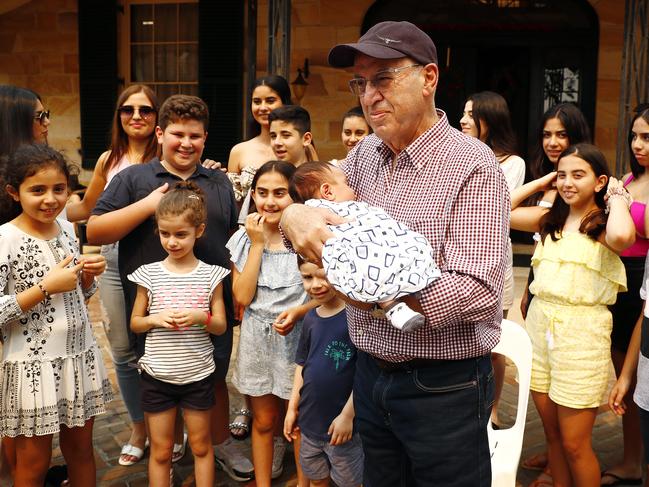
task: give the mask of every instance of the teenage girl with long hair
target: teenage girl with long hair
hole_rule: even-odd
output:
[[[643,352],[642,364],[638,366],[639,336],[634,348],[632,336],[634,328],[639,328],[635,323],[642,323],[643,302],[640,291],[647,276],[644,272],[649,244],[647,231],[649,227],[649,213],[644,202],[649,201],[649,108],[649,104],[645,103],[638,106],[633,112],[628,139],[631,150],[630,159],[631,173],[625,175],[622,180],[633,198],[631,213],[636,229],[636,243],[620,254],[626,270],[629,291],[618,295],[617,303],[610,309],[613,315],[613,325],[611,355],[618,379],[617,385],[612,390],[610,403],[613,411],[619,414],[623,412],[624,455],[621,463],[606,470],[603,474],[603,485],[628,480],[639,481],[642,477],[642,432],[645,434],[645,460],[649,458],[649,445],[647,441],[649,430],[648,414],[649,406],[646,384],[639,384],[635,393],[635,400],[626,401],[624,408],[612,407],[616,401],[618,407],[626,393],[634,394],[636,387],[636,367],[639,375],[646,374],[646,346]]]
[[[560,103],[549,108],[541,118],[537,132],[537,137],[532,152],[529,167],[530,179],[538,179],[554,171],[560,154],[571,145],[584,142],[591,142],[591,131],[583,114],[577,106],[571,103]],[[549,187],[544,190],[531,195],[526,204],[549,208],[554,201],[557,193],[555,187]],[[547,460],[545,453],[541,453],[522,460],[522,468],[542,471],[546,468]],[[530,268],[528,281],[522,295],[520,307],[523,319],[525,319],[529,304],[533,296],[529,291],[529,284],[533,278],[533,269]],[[541,237],[535,233],[534,239],[537,243]]]
[[[267,161],[275,159],[270,143],[268,115],[276,108],[291,104],[291,94],[288,82],[282,77],[278,75],[269,75],[255,80],[252,85],[251,108],[253,119],[250,126],[252,138],[234,146],[231,150],[228,162],[228,174],[233,184],[237,200],[242,201],[248,193],[253,176],[257,169]]]
[[[68,218],[72,221],[86,220],[104,190],[116,174],[125,168],[135,164],[145,163],[155,158],[158,154],[158,143],[154,132],[157,122],[158,104],[156,95],[148,86],[136,84],[128,87],[118,97],[111,127],[111,146],[99,157],[82,202],[67,205]],[[108,323],[105,329],[111,349],[118,384],[132,424],[131,436],[122,448],[119,460],[120,465],[128,466],[137,462],[143,457],[147,435],[144,420],[144,416],[140,403],[140,378],[138,370],[131,366],[137,359],[127,321],[123,290],[118,269],[118,243],[101,246],[101,253],[107,260],[107,270],[100,279],[100,296],[108,318]]]
[[[534,402],[542,420],[547,441],[551,481],[537,479],[534,485],[593,487],[600,486],[600,468],[592,447],[592,430],[599,405],[608,385],[612,318],[608,306],[615,302],[618,292],[626,290],[626,275],[618,254],[635,242],[635,229],[629,210],[631,199],[621,182],[611,177],[604,156],[596,147],[589,144],[576,144],[560,153],[556,171],[533,181],[514,191],[512,195],[511,227],[518,230],[541,233],[541,238],[532,258],[534,278],[529,288],[535,296],[530,305],[525,324],[532,340],[533,356],[531,389]],[[558,195],[551,207],[518,207],[524,200],[536,192],[550,188],[555,178]]]
[[[255,80],[252,85],[251,92],[251,106],[252,120],[249,127],[252,138],[237,144],[231,150],[228,161],[227,174],[233,185],[235,197],[241,206],[239,223],[243,225],[250,208],[251,200],[249,193],[252,180],[258,168],[268,161],[275,159],[270,140],[268,115],[276,108],[291,104],[291,96],[290,87],[286,79],[278,75],[269,75]],[[236,414],[233,422],[229,425],[232,437],[236,439],[245,439],[249,434],[252,415],[249,398],[245,397],[245,407],[239,410]],[[241,318],[242,308],[236,305],[237,320]]]
[[[463,115],[460,122],[463,133],[479,139],[492,149],[506,178],[510,193],[523,184],[525,176],[525,162],[518,154],[516,137],[512,127],[509,109],[506,100],[499,94],[489,91],[484,91],[470,95],[465,104]],[[498,407],[504,381],[506,363],[504,355],[492,354],[492,361],[495,377],[495,387],[494,404],[492,408],[491,420],[495,428],[500,424],[498,417]],[[505,318],[513,304],[514,295],[513,255],[510,239],[508,245],[508,262],[505,273],[505,279],[503,295],[503,313]]]
[[[272,479],[282,474],[282,460],[285,442],[276,432],[283,430],[284,411],[292,390],[292,378],[295,368],[294,359],[302,323],[293,321],[290,331],[278,318],[285,311],[303,304],[306,298],[295,256],[284,247],[279,228],[279,221],[283,210],[293,202],[289,194],[289,181],[296,168],[292,164],[280,161],[269,161],[258,169],[252,181],[251,192],[258,212],[247,215],[245,226],[233,235],[227,245],[231,253],[233,280],[233,294],[236,302],[245,307],[241,329],[233,379],[233,383],[241,393],[250,396],[253,417],[252,428],[252,450],[256,484],[261,487],[269,487]]]
[[[50,122],[50,112],[44,108],[42,101],[39,95],[31,90],[10,85],[0,85],[0,187],[4,188],[5,184],[3,180],[9,157],[22,145],[33,143],[47,144],[48,129]],[[0,224],[8,221],[17,216],[14,212],[18,211],[5,191],[1,191],[0,200]]]

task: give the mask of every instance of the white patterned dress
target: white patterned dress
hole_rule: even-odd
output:
[[[56,220],[61,227],[59,235],[47,241],[28,235],[10,222],[0,226],[0,323],[3,339],[0,387],[0,435],[12,437],[22,435],[30,437],[53,434],[59,431],[61,423],[71,428],[83,426],[88,419],[105,411],[105,404],[112,399],[112,391],[98,347],[93,336],[85,300],[97,289],[94,285],[84,292],[79,284],[74,291],[55,294],[23,313],[17,303],[16,295],[41,281],[51,268],[70,254],[80,256],[72,224],[62,220]]]
[[[271,325],[280,313],[292,307],[303,304],[306,300],[306,294],[298,268],[296,255],[288,250],[276,251],[264,250],[259,273],[256,292],[252,302],[246,307],[242,321],[238,349],[238,353],[233,376],[233,383],[240,393],[256,397],[269,394],[288,400],[291,394],[295,367],[295,355],[303,323],[299,321],[288,335],[280,336]],[[243,270],[251,245],[245,229],[236,231],[226,245],[231,254],[231,259],[239,272]]]

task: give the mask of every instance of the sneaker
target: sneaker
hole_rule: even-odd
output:
[[[230,476],[233,480],[240,481],[248,481],[254,479],[254,468],[250,460],[244,456],[237,446],[232,438],[228,438],[225,442],[214,446],[215,459],[217,466]]]
[[[273,438],[273,456],[271,478],[275,479],[281,476],[283,472],[283,463],[285,454],[287,447],[287,442],[281,437],[277,436]]]
[[[425,317],[421,314],[412,310],[408,305],[400,301],[386,312],[386,317],[391,323],[395,327],[406,333],[414,332],[425,324]]]

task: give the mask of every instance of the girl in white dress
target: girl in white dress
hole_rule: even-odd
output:
[[[22,210],[17,217],[0,227],[0,325],[4,342],[0,386],[0,435],[15,438],[17,463],[14,482],[16,486],[42,487],[51,456],[53,434],[59,432],[62,452],[68,465],[69,481],[76,487],[94,486],[96,473],[92,443],[93,417],[105,411],[105,404],[112,399],[112,392],[97,345],[93,336],[85,302],[96,291],[95,278],[105,270],[105,259],[99,255],[80,255],[72,225],[67,221],[57,219],[67,201],[69,171],[62,155],[47,146],[35,144],[22,146],[12,155],[6,177],[6,190]]]

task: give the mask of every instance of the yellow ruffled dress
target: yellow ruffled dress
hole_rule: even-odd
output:
[[[526,320],[526,327],[533,343],[532,390],[545,393],[557,404],[576,409],[598,407],[607,387],[609,376],[610,348],[610,337],[612,326],[612,316],[607,306],[615,303],[618,292],[626,291],[626,277],[624,267],[618,255],[600,243],[579,232],[564,232],[561,238],[554,242],[548,234],[542,244],[537,245],[532,260],[534,279],[529,288],[534,295]]]

